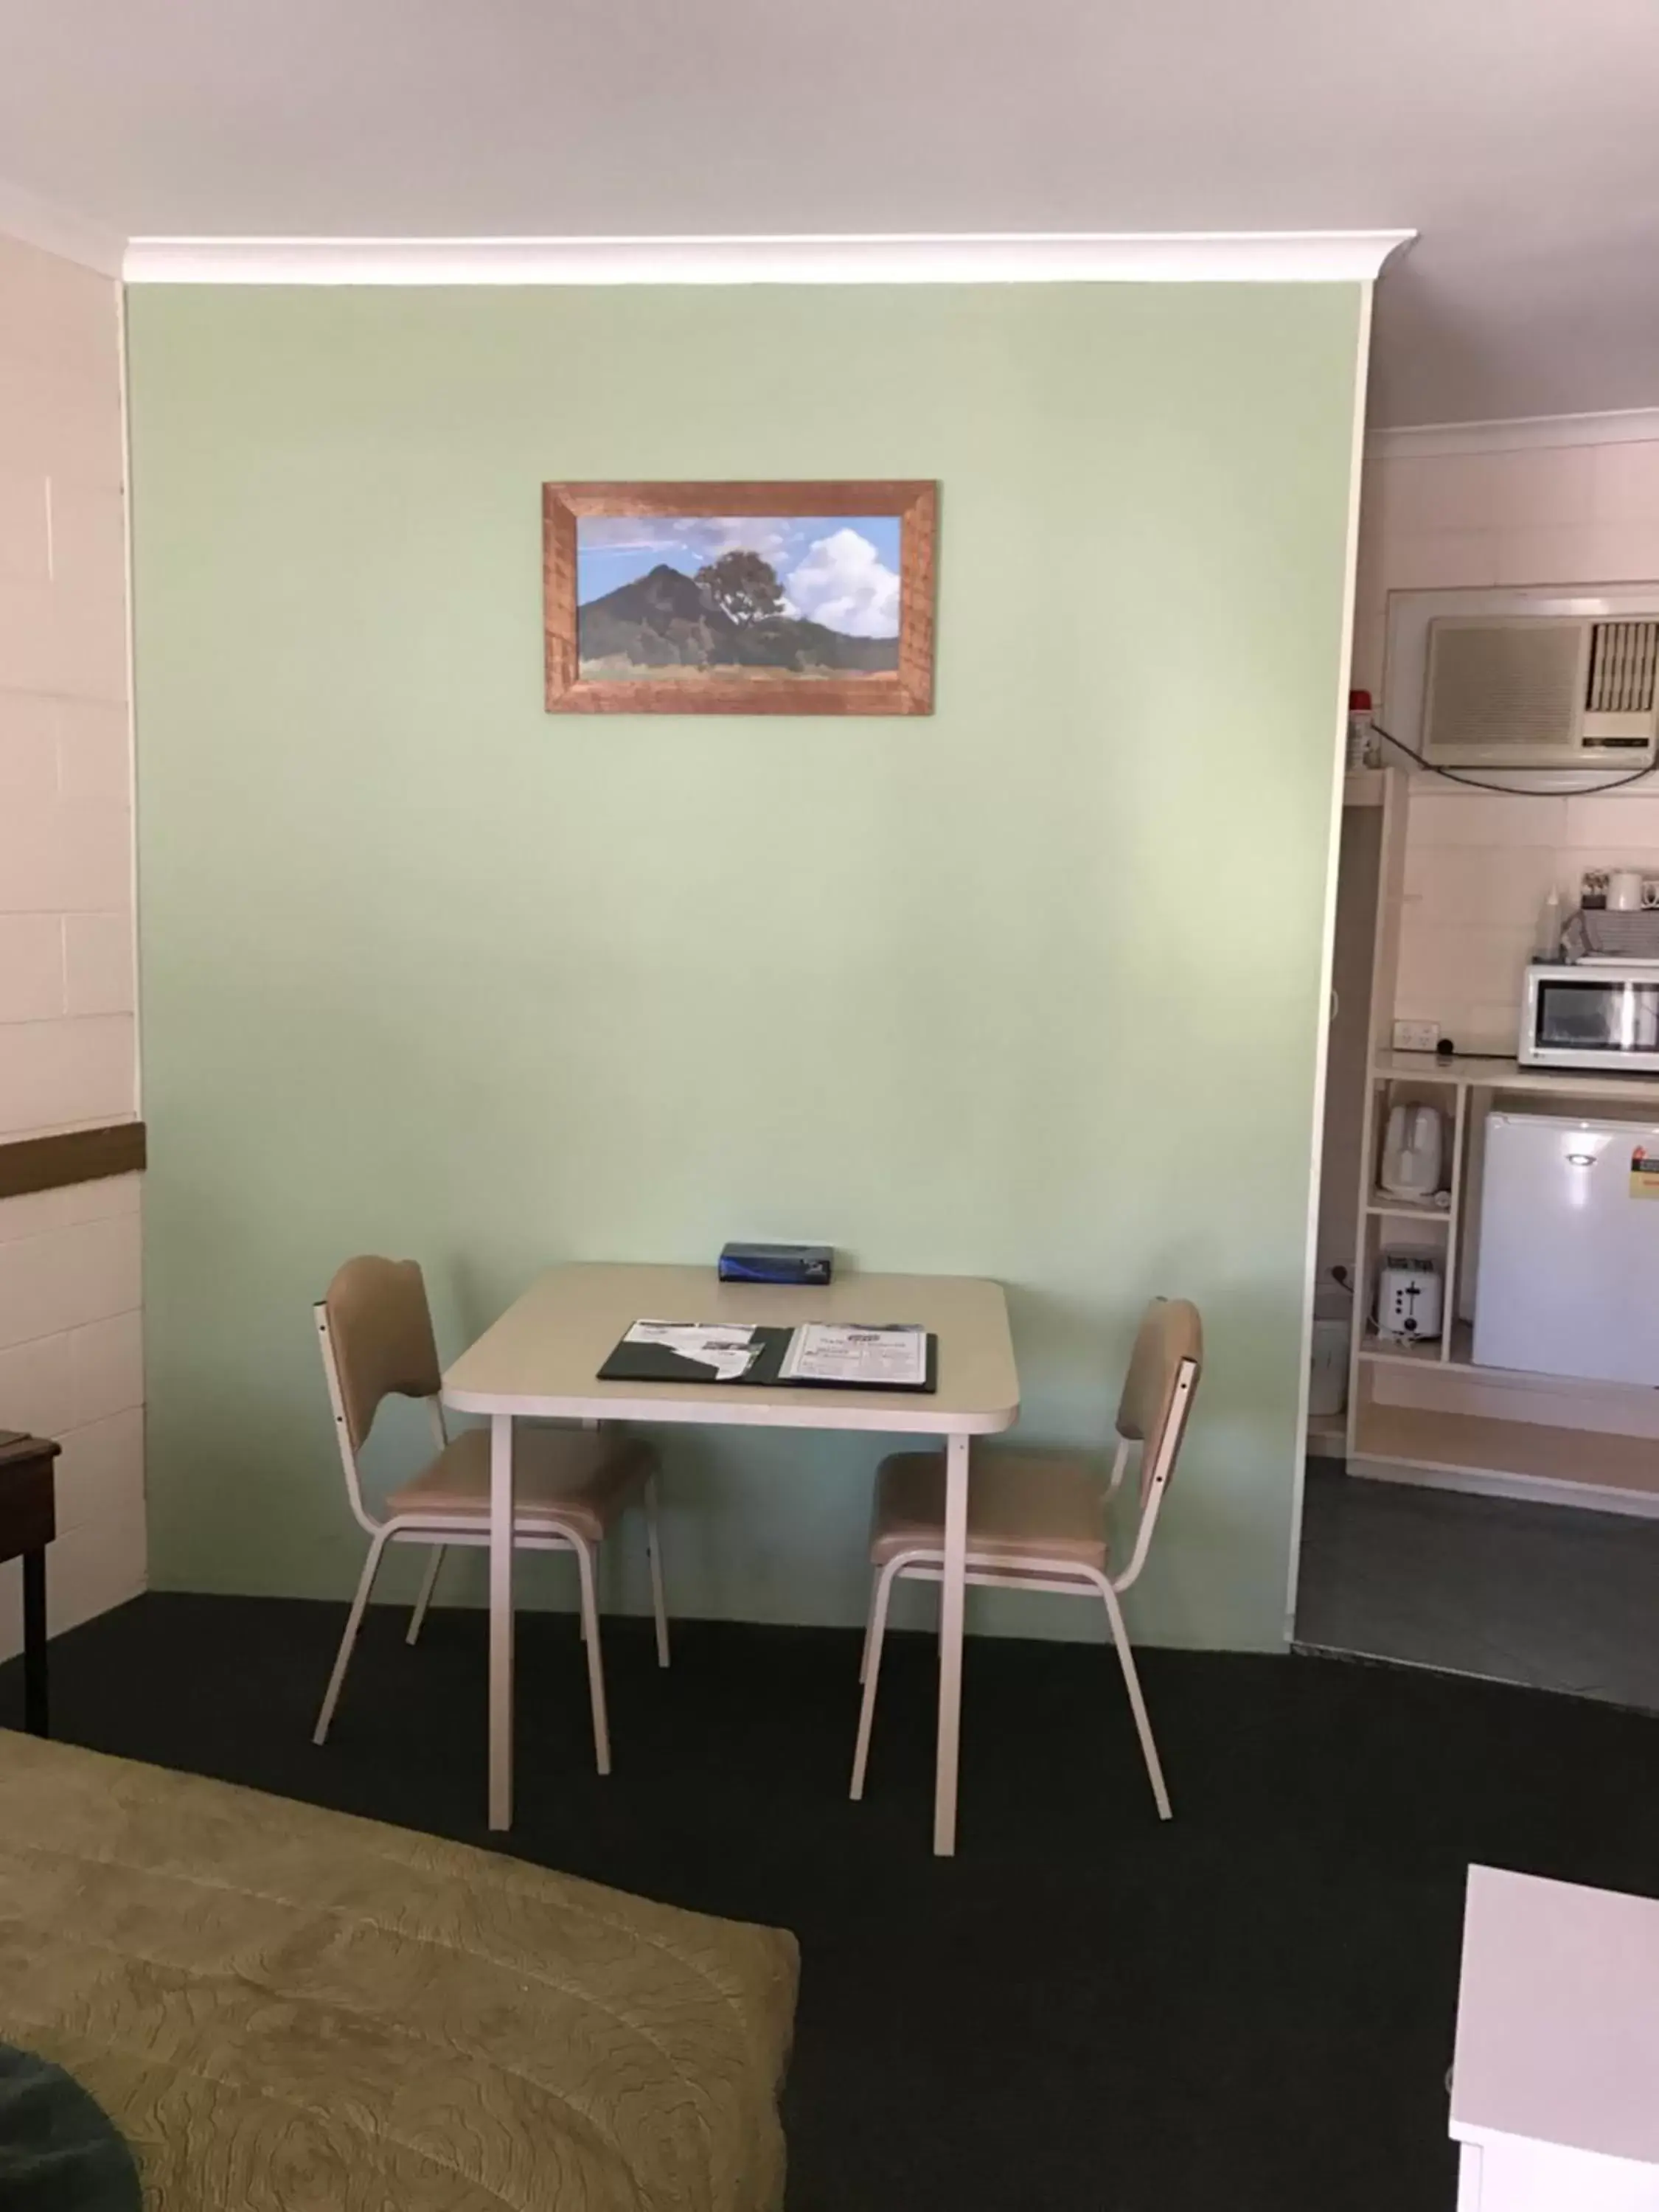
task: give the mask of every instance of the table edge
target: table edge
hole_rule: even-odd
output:
[[[935,1435],[1001,1433],[1016,1425],[1020,1403],[966,1413],[947,1411],[925,1397],[911,1407],[861,1406],[852,1402],[852,1394],[829,1391],[821,1397],[803,1393],[799,1406],[760,1399],[751,1408],[727,1401],[711,1402],[693,1397],[659,1399],[629,1398],[614,1393],[551,1395],[452,1389],[446,1382],[441,1395],[445,1407],[458,1412],[527,1419],[626,1419],[661,1425],[849,1430]]]
[[[1626,2152],[1612,2151],[1565,2137],[1508,2130],[1481,2123],[1449,2123],[1448,2136],[1455,2143],[1482,2148],[1534,2149],[1561,2154],[1625,2169],[1635,2174],[1653,2175],[1656,2161]]]

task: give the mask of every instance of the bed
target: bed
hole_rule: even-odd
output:
[[[0,1731],[0,2039],[54,2061],[93,2094],[131,2145],[152,2212],[778,2212],[785,2154],[775,2101],[787,2058],[799,1968],[795,1942],[783,1932],[698,1917],[501,1856],[210,1781]]]

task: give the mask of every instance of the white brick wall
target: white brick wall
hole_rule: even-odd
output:
[[[57,1467],[58,1540],[49,1554],[48,1601],[52,1630],[67,1628],[136,1594],[143,1586],[144,1552],[139,1178],[131,1176],[0,1201],[0,1424],[56,1437],[64,1448]],[[17,1649],[21,1632],[16,1571],[0,1569],[0,1654]]]
[[[1367,461],[1363,478],[1352,681],[1376,694],[1382,684],[1387,592],[1399,589],[1647,581],[1659,578],[1659,442],[1631,442],[1491,453],[1386,457]]]
[[[111,279],[12,240],[0,238],[0,1141],[130,1118],[137,1112],[131,774],[127,689],[125,490],[117,286]],[[0,1201],[0,1424],[58,1437],[58,1538],[49,1558],[49,1608],[54,1630],[70,1626],[137,1592],[145,1577],[138,1179],[131,1177]],[[0,1656],[17,1648],[16,1570],[0,1567]]]
[[[1382,458],[1367,463],[1363,490],[1352,682],[1381,694],[1388,592],[1442,586],[1659,581],[1659,443],[1643,441],[1498,453]],[[1586,867],[1627,865],[1659,875],[1659,778],[1622,794],[1586,799],[1497,797],[1422,781],[1412,790],[1396,1015],[1433,1021],[1463,1049],[1507,1052],[1515,1049],[1521,981],[1545,899],[1554,884],[1569,910]]]

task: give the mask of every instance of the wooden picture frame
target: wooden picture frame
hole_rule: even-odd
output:
[[[550,712],[918,715],[933,712],[937,488],[928,481],[549,483],[543,485],[545,707]],[[754,546],[794,547],[793,567],[775,568]],[[803,577],[811,581],[813,605],[799,605],[788,595]],[[801,543],[819,523],[842,523],[799,552]],[[659,541],[677,557],[644,568]],[[896,526],[897,568],[881,557],[893,535]],[[614,573],[624,580],[601,592],[596,586]],[[852,527],[860,517],[870,525],[867,536]]]

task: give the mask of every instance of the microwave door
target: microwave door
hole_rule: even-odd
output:
[[[1547,1051],[1585,1051],[1611,1054],[1620,1049],[1621,988],[1603,980],[1541,982],[1538,993],[1535,1036],[1537,1046]]]
[[[1537,996],[1535,1046],[1552,1059],[1559,1054],[1616,1060],[1628,1055],[1659,1054],[1659,981],[1638,983],[1610,977],[1540,981]]]

